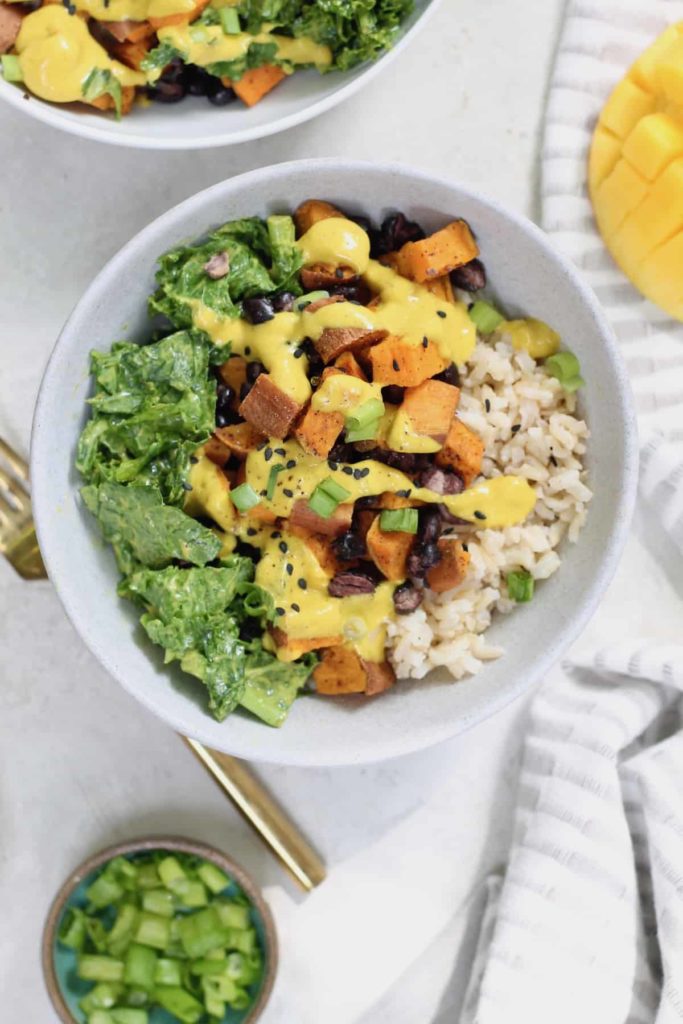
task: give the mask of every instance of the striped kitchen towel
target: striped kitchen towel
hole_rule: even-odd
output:
[[[514,838],[504,879],[492,885],[460,1024],[670,1024],[683,1021],[683,646],[629,639],[597,650],[556,669],[534,700],[522,761]],[[640,499],[683,555],[683,327],[640,296],[611,260],[594,225],[586,184],[588,152],[594,124],[608,94],[640,52],[671,22],[683,19],[683,0],[570,0],[549,97],[542,171],[542,223],[560,248],[576,262],[608,312],[631,376],[641,431]]]

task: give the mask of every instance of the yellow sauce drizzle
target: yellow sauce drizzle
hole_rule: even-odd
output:
[[[413,453],[431,453],[439,450],[443,447],[439,442],[428,436],[419,434],[414,431],[411,418],[405,411],[399,408],[395,414],[387,438],[387,442],[390,449],[400,452]]]
[[[246,33],[226,35],[221,26],[193,25],[176,25],[159,28],[158,35],[160,43],[168,43],[177,49],[189,63],[201,66],[223,61],[231,61],[243,56],[252,43],[275,44],[277,57],[294,65],[313,64],[320,68],[326,67],[331,63],[332,55],[330,48],[320,44],[307,37],[290,38],[267,32],[250,35]]]
[[[76,15],[70,15],[62,5],[51,4],[25,16],[15,45],[26,87],[33,93],[43,99],[55,102],[68,102],[83,101],[82,86],[90,73],[94,68],[110,70],[122,86],[145,84],[145,76],[112,59],[90,34],[84,20]]]
[[[382,392],[381,385],[367,382],[347,374],[336,373],[327,377],[313,395],[311,403],[314,410],[328,413],[339,412],[346,415],[372,399],[382,401]]]
[[[345,218],[333,217],[316,222],[296,243],[302,254],[305,266],[317,263],[327,263],[353,268],[357,274],[363,274],[367,269],[370,256],[370,243],[368,235],[360,226]]]
[[[107,3],[103,0],[72,0],[77,9],[86,12],[92,17],[102,22],[124,20],[145,21],[151,18],[160,18],[179,13],[190,13],[194,11],[196,6],[195,0],[111,0]]]

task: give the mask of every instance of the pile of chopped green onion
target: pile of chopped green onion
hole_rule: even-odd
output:
[[[158,1006],[184,1024],[219,1024],[229,1009],[246,1010],[252,1003],[263,973],[263,956],[246,897],[214,863],[194,856],[161,851],[131,859],[117,857],[107,863],[86,891],[87,907],[70,906],[63,916],[58,933],[59,942],[77,953],[77,977],[94,985],[78,1003],[89,1024],[148,1024],[151,1011]]]
[[[347,415],[345,419],[345,438],[348,443],[376,439],[380,422],[385,410],[384,402],[379,399],[370,399],[354,410],[352,414]]]

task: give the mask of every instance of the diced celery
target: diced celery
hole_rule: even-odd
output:
[[[79,951],[83,949],[86,938],[86,921],[84,912],[80,909],[75,907],[69,907],[66,911],[61,920],[58,932],[58,939],[60,943],[68,947]]]
[[[124,963],[124,984],[143,990],[150,990],[154,987],[157,956],[153,949],[148,946],[132,943],[127,951]]]
[[[148,912],[163,917],[172,918],[174,913],[174,900],[173,893],[165,889],[149,889],[142,894],[142,909]]]
[[[203,1005],[193,996],[182,988],[169,986],[155,988],[153,995],[155,1000],[166,1010],[185,1024],[197,1024],[204,1011]]]
[[[221,7],[219,11],[220,20],[223,31],[226,35],[232,35],[239,34],[241,30],[238,13],[234,7]]]
[[[230,880],[226,874],[214,864],[208,861],[202,861],[197,870],[197,874],[199,878],[210,891],[215,895],[219,894],[230,884]],[[275,218],[269,218],[269,222]]]
[[[175,986],[182,986],[181,962],[177,960],[166,958],[159,958],[156,963],[154,981],[156,985]]]
[[[217,910],[213,907],[209,907],[187,916],[179,921],[178,928],[181,942],[187,956],[193,959],[201,958],[209,951],[226,945],[227,930],[222,925]]]
[[[119,982],[123,980],[124,964],[122,960],[106,956],[87,954],[83,954],[78,958],[77,971],[78,977],[86,981],[107,982]]]
[[[215,906],[222,924],[227,928],[236,929],[248,929],[251,925],[249,908],[225,902],[217,902]]]
[[[172,883],[180,879],[186,879],[187,875],[176,858],[172,856],[168,856],[161,861],[157,868],[158,874],[164,886],[171,889]]]
[[[156,949],[165,950],[170,940],[170,924],[168,919],[144,912],[140,917],[134,933],[134,938],[136,942]]]

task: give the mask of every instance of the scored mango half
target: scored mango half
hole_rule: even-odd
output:
[[[642,293],[676,319],[683,320],[683,22],[671,26],[639,57],[613,91],[601,113],[592,141],[589,164],[589,191],[599,229],[610,252],[619,266]]]

